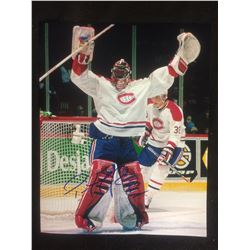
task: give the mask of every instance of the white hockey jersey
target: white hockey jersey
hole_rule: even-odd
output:
[[[93,97],[97,114],[97,120],[95,124],[98,129],[104,133],[110,135],[123,137],[134,136],[138,136],[142,135],[145,129],[147,100],[151,97],[164,93],[171,87],[174,81],[174,77],[169,74],[168,67],[159,68],[151,73],[149,77],[133,81],[130,82],[126,88],[121,91],[116,90],[116,89],[108,79],[99,76],[95,74],[90,70],[86,70],[78,76],[72,69],[71,78],[72,82],[87,94]]]
[[[165,107],[161,110],[154,107],[152,103],[147,106],[147,126],[152,129],[150,137],[148,139],[148,143],[153,146],[161,148],[166,147],[168,143],[173,144],[177,147],[184,148],[185,144],[185,127],[184,123],[183,112],[181,108],[177,104],[172,101],[168,100]]]

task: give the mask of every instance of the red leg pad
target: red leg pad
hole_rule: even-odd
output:
[[[96,228],[94,224],[87,218],[83,218],[82,216],[78,215],[76,215],[75,218],[75,223],[79,229],[80,228],[81,228],[87,231],[87,232],[91,232],[95,230]]]
[[[138,218],[138,224],[142,225],[148,223],[148,216],[145,210],[144,195],[145,194],[143,178],[142,176],[140,167],[139,162],[135,161],[121,166],[118,168],[121,180],[122,180],[123,188],[126,193],[131,204],[134,209],[136,214]]]
[[[94,160],[93,163],[89,181],[87,185],[86,189],[82,197],[75,214],[75,221],[77,225],[77,226],[81,227],[82,223],[79,217],[86,218],[95,205],[96,205],[103,196],[103,195],[109,191],[112,183],[115,170],[115,167],[112,162],[103,160]]]

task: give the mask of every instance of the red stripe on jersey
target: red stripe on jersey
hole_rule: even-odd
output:
[[[174,77],[178,77],[179,76],[173,68],[172,66],[168,65],[168,70],[170,75]]]
[[[178,67],[179,69],[182,73],[185,73],[187,69],[187,65],[183,59],[181,57],[180,59]]]
[[[176,144],[174,142],[170,141],[168,141],[168,144],[170,144],[174,149],[176,146]],[[168,146],[168,145],[167,145],[167,146]]]
[[[183,117],[182,112],[181,112],[179,107],[174,102],[169,100],[166,106],[166,109],[167,107],[170,111],[174,121],[181,121]]]

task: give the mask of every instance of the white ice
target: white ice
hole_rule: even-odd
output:
[[[206,237],[206,192],[179,192],[160,191],[154,198],[148,211],[149,219],[149,224],[144,225],[141,231],[128,231],[130,232],[123,231],[121,225],[117,223],[112,223],[109,217],[104,222],[100,232],[95,233],[98,234],[136,234],[159,235],[176,235],[191,236]],[[46,233],[69,234],[86,234],[75,226],[73,215],[63,216],[41,216],[41,231]]]

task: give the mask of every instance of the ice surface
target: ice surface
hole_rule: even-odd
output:
[[[149,224],[143,226],[142,230],[138,231],[133,231],[127,232],[123,231],[121,225],[116,223],[112,223],[108,215],[104,222],[102,229],[98,234],[138,234],[161,235],[180,235],[193,236],[206,237],[206,192],[174,192],[160,191],[153,199],[148,211],[149,219]],[[75,234],[83,234],[82,230],[77,228],[74,223],[74,218],[72,213],[71,215],[57,216],[41,216],[41,231],[46,233]]]

